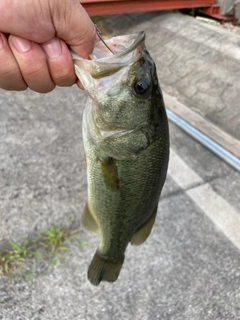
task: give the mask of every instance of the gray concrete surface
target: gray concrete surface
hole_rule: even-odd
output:
[[[0,277],[0,320],[87,320],[98,319],[107,320],[118,319],[145,320],[160,319],[183,320],[238,320],[240,316],[240,253],[236,246],[224,233],[224,227],[214,224],[206,211],[190,196],[196,187],[209,186],[214,192],[214,197],[220,199],[230,207],[229,216],[234,212],[239,215],[240,205],[240,175],[199,144],[170,123],[172,154],[177,154],[178,158],[174,163],[178,172],[182,171],[182,163],[199,177],[200,185],[187,184],[184,189],[170,170],[163,192],[156,223],[150,238],[143,246],[127,248],[126,259],[118,281],[113,284],[103,283],[98,287],[93,287],[88,281],[86,275],[88,266],[98,244],[98,237],[88,235],[80,229],[79,238],[90,243],[81,250],[76,246],[70,243],[61,266],[53,266],[43,262],[35,264],[36,273],[32,281],[23,281],[18,278],[11,280]],[[0,91],[0,246],[4,246],[6,240],[20,241],[38,231],[44,230],[53,225],[67,223],[74,215],[78,229],[80,215],[86,200],[87,190],[81,131],[81,117],[85,99],[85,93],[72,86],[72,88],[57,88],[50,94],[42,95],[29,91],[18,93]],[[173,84],[167,83],[161,75],[164,63],[160,58],[164,53],[164,47],[169,48],[172,40],[173,52],[182,59],[182,65],[187,64],[182,50],[190,54],[182,44],[182,49],[174,46],[179,36],[162,24],[174,25],[174,15],[154,14],[124,16],[115,20],[116,25],[108,23],[109,28],[116,28],[125,16],[124,32],[131,30],[147,29],[149,49],[156,61],[162,86],[180,96],[181,91],[177,85],[177,65],[170,70],[175,79]],[[167,35],[162,45],[152,43],[159,30]],[[202,62],[200,42],[195,53],[195,59]],[[194,30],[195,20],[186,17],[189,30]],[[205,197],[206,210],[213,199]],[[199,28],[203,27],[201,34],[205,35],[205,25],[199,24]],[[236,62],[232,56],[229,71]],[[181,99],[190,103],[186,95],[182,94]],[[240,224],[236,224],[236,230],[240,231]],[[206,95],[205,104],[210,100]],[[198,75],[201,80],[199,66]]]

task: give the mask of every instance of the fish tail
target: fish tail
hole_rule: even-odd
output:
[[[108,260],[101,255],[98,250],[97,250],[93,258],[88,270],[88,278],[91,283],[96,286],[102,281],[112,282],[116,281],[118,277],[124,260],[116,262],[113,262]]]

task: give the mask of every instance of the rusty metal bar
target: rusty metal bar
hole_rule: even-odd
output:
[[[122,13],[141,12],[163,10],[175,9],[186,8],[209,7],[214,4],[214,0],[153,0],[151,1],[145,0],[88,0],[82,0],[81,3],[90,16],[98,15],[117,14]]]

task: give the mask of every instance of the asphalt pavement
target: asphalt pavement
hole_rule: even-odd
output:
[[[175,320],[240,320],[240,174],[170,122],[171,146],[171,156],[167,180],[161,197],[156,222],[151,235],[144,245],[137,247],[128,246],[124,265],[117,282],[112,284],[102,283],[96,288],[87,281],[87,269],[99,242],[98,236],[89,235],[82,231],[78,221],[87,197],[87,188],[81,128],[81,116],[87,95],[76,87],[66,88],[57,88],[51,93],[44,95],[33,92],[0,92],[0,248],[4,247],[9,239],[17,242],[56,225],[67,224],[75,217],[75,228],[80,229],[78,237],[89,243],[80,250],[76,245],[69,243],[60,266],[55,266],[43,261],[37,262],[28,261],[29,266],[35,269],[32,279],[23,280],[19,277],[11,279],[0,277],[0,320],[70,320],[116,319],[137,320],[168,319]],[[171,13],[148,13],[107,17],[104,21],[109,33],[121,29],[123,33],[147,30],[147,46],[157,65],[161,85],[164,90],[212,122],[222,130],[239,139],[238,95],[239,85],[236,80],[239,74],[239,36],[210,27],[191,18]],[[221,40],[216,50],[217,41],[224,34],[225,40]],[[213,38],[208,38],[206,30],[210,30]],[[186,62],[186,55],[191,56],[190,63]],[[230,50],[222,50],[224,45]],[[197,45],[192,47],[190,40]],[[230,118],[229,112],[235,112]]]

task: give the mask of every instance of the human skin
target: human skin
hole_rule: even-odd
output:
[[[88,58],[93,49],[96,36],[95,28],[91,20],[86,12],[81,5],[78,0],[0,0],[0,88],[7,90],[14,90],[21,91],[29,88],[37,92],[46,93],[54,89],[55,85],[62,86],[72,86],[77,80],[74,71],[72,59],[69,50],[68,46],[77,54],[86,59]],[[80,82],[76,83],[81,87]]]

